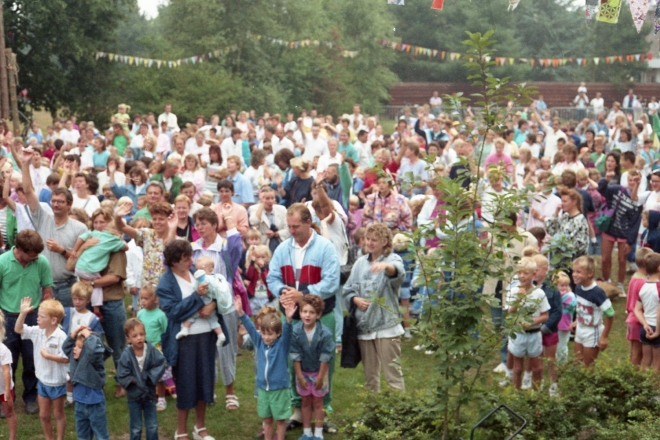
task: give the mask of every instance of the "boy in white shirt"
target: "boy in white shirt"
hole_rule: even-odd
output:
[[[656,253],[651,253],[645,257],[644,262],[648,276],[646,283],[641,287],[634,311],[635,315],[640,323],[641,327],[639,338],[642,345],[642,360],[641,365],[642,369],[652,366],[656,371],[660,371],[660,333],[657,329],[658,316],[660,313],[660,254]]]
[[[511,305],[506,312],[510,313],[522,311],[520,324],[524,330],[509,338],[508,350],[514,358],[513,375],[513,383],[516,389],[520,389],[522,384],[522,376],[525,356],[528,358],[532,371],[532,379],[535,390],[542,377],[543,370],[541,356],[543,352],[541,325],[548,320],[550,306],[543,290],[533,285],[534,275],[537,269],[537,265],[533,258],[525,257],[519,261],[517,275],[519,283],[518,290],[512,290],[511,296],[506,302]]]
[[[57,440],[63,440],[66,429],[66,417],[64,411],[64,402],[66,394],[66,382],[68,367],[68,359],[62,350],[62,346],[67,337],[65,332],[58,326],[64,315],[64,308],[58,300],[50,299],[41,302],[37,312],[37,326],[29,326],[24,324],[26,316],[33,311],[32,300],[29,296],[21,299],[20,308],[20,313],[16,321],[14,332],[22,335],[22,339],[32,340],[36,375],[38,380],[38,400],[41,423],[45,438],[51,440],[53,439],[52,426],[50,415],[52,405],[56,423]]]

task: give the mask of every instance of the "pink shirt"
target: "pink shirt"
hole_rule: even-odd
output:
[[[628,288],[627,298],[626,305],[626,311],[628,312],[628,316],[625,323],[634,323],[639,324],[638,320],[634,313],[635,305],[639,298],[639,293],[643,285],[647,282],[646,278],[641,278],[634,275],[630,280]]]
[[[513,163],[511,157],[505,154],[498,155],[497,153],[492,153],[485,159],[484,163],[484,167],[486,170],[490,166],[498,166],[505,165],[507,174],[513,172]]]

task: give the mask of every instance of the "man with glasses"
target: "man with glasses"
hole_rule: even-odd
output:
[[[71,285],[77,281],[74,273],[66,269],[66,261],[71,256],[74,245],[78,237],[88,230],[85,225],[69,217],[69,212],[74,199],[69,190],[62,188],[53,189],[51,200],[52,216],[40,205],[32,183],[29,166],[34,152],[24,149],[21,160],[23,187],[29,209],[28,216],[45,244],[43,254],[47,259],[53,275],[53,296],[62,303],[64,307],[73,307],[71,296]]]

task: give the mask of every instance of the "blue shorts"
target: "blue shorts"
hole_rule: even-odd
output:
[[[38,396],[52,400],[57,399],[66,395],[66,384],[59,386],[49,386],[45,385],[40,381],[38,381],[38,388],[37,386]]]
[[[653,339],[648,339],[646,336],[646,332],[643,326],[639,326],[641,327],[640,332],[640,337],[639,339],[642,344],[645,344],[650,345],[654,348],[659,348],[660,346],[660,337]],[[650,326],[653,330],[654,331],[656,330],[656,326]]]

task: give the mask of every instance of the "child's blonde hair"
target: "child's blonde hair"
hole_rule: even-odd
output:
[[[157,298],[156,291],[156,287],[149,283],[147,283],[140,288],[140,292],[144,292],[143,291],[156,298]]]
[[[557,286],[560,282],[564,281],[570,283],[570,277],[565,272],[561,271],[555,274],[553,278],[553,281]]]
[[[246,242],[251,239],[256,239],[260,241],[261,243],[262,237],[260,232],[256,229],[250,228],[252,229],[248,229],[247,233],[245,235],[245,240]]]
[[[536,254],[532,256],[533,259],[537,266],[537,268],[540,267],[548,267],[549,265],[547,257],[537,252]]]
[[[201,256],[203,257],[199,257],[195,263],[195,264],[197,268],[201,268],[205,270],[207,270],[203,268],[208,265],[210,262],[210,268],[212,272],[216,264],[212,258],[205,256]]]
[[[272,306],[266,306],[262,307],[258,312],[255,317],[255,326],[259,329],[261,319],[265,316],[270,315],[278,315],[278,312],[276,308]]]
[[[400,252],[405,251],[407,250],[409,245],[412,241],[412,239],[404,234],[400,233],[398,233],[394,236],[393,241],[393,246],[394,250]]]
[[[518,265],[517,272],[535,272],[537,268],[537,265],[534,259],[530,257],[524,257],[519,261]]]
[[[261,244],[263,245],[254,245],[250,246],[249,252],[252,256],[261,255],[265,256],[266,257],[266,261],[267,265],[269,263],[272,256],[271,252],[268,246]]]
[[[522,256],[525,257],[533,257],[539,254],[539,251],[537,247],[531,246],[527,246],[523,248],[522,252]]]
[[[129,336],[129,334],[133,329],[141,327],[145,329],[143,322],[136,318],[129,318],[125,323],[124,327],[124,331],[126,336]]]
[[[262,317],[260,321],[260,330],[263,334],[265,332],[270,333],[281,334],[282,330],[282,322],[280,318],[277,314],[269,314]]]
[[[349,198],[349,204],[352,205],[359,205],[359,200],[358,196],[353,194]]]
[[[38,308],[45,313],[46,313],[49,318],[56,318],[58,323],[63,319],[64,315],[64,309],[62,305],[58,300],[52,299],[48,299],[41,302]]]
[[[83,282],[77,282],[72,285],[71,290],[71,298],[77,297],[89,301],[91,297],[93,290],[91,284]]]
[[[573,261],[573,266],[577,266],[586,269],[587,273],[593,276],[595,273],[596,268],[595,261],[592,257],[586,256],[581,256]]]

